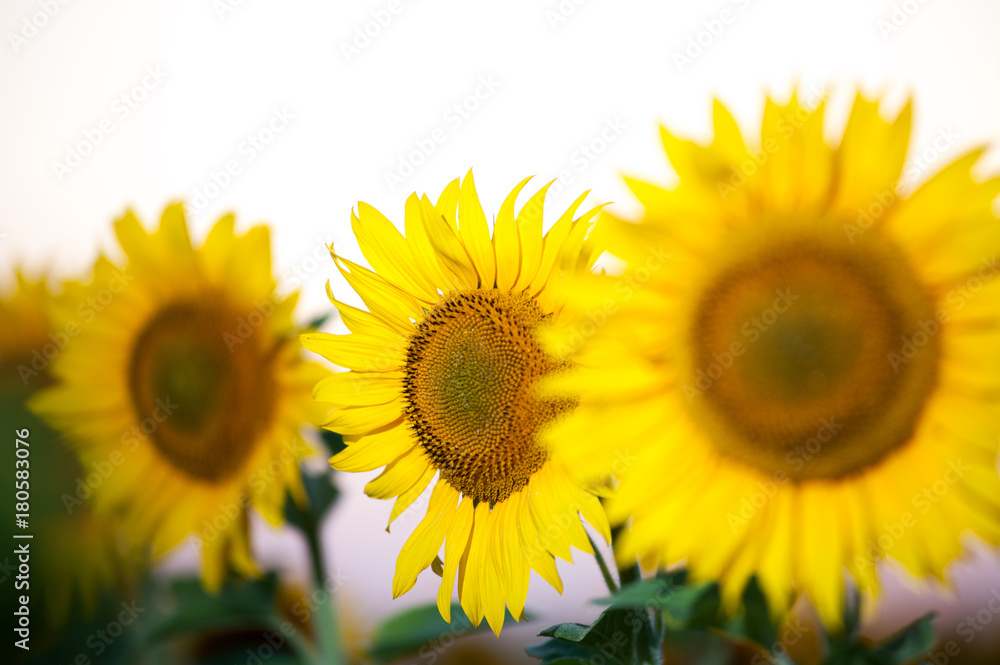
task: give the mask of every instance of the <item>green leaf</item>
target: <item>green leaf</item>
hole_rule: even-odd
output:
[[[737,637],[748,640],[769,649],[778,641],[777,628],[772,622],[766,599],[757,581],[756,577],[752,577],[744,590],[743,597],[743,605],[739,613],[722,626],[724,631]]]
[[[331,457],[345,450],[347,446],[343,439],[343,436],[339,433],[324,429],[320,430],[321,438],[329,453],[330,458]]]
[[[542,630],[538,635],[540,636],[551,637],[576,642],[581,642],[586,636],[590,629],[589,625],[577,623],[569,623],[565,624],[558,624]]]
[[[333,311],[329,311],[318,316],[309,322],[305,327],[305,331],[310,331],[317,330],[322,327],[325,323],[333,317],[334,313]]]
[[[853,641],[857,638],[860,628],[860,616],[861,598],[859,593],[856,590],[848,593],[845,602],[843,613],[843,617],[844,631],[846,639]]]
[[[255,657],[249,657],[244,647],[226,652],[212,657],[206,660],[199,660],[197,665],[247,665],[248,662],[252,663],[256,662]],[[300,658],[293,655],[279,652],[274,654],[265,661],[261,660],[269,665],[304,665],[309,662],[304,658]]]
[[[106,636],[109,624],[119,620],[124,607],[121,595],[106,589],[98,598],[97,606],[93,613],[87,612],[78,603],[72,606],[69,620],[64,624],[52,626],[43,615],[32,615],[30,651],[7,647],[5,663],[32,663],[40,665],[56,663],[75,663],[81,652],[86,649],[91,656],[96,648],[101,648],[100,659],[90,658],[94,665],[125,665],[136,662],[141,648],[141,634],[150,611],[145,611],[115,639],[98,638],[98,630]]]
[[[203,590],[200,580],[188,578],[175,581],[172,590],[177,600],[177,610],[157,620],[146,633],[146,641],[154,643],[178,636],[216,630],[243,628],[254,625],[266,628],[276,625],[279,620],[276,613],[274,599],[277,586],[277,575],[270,573],[257,580],[230,580],[216,595]]]
[[[308,502],[307,508],[302,509],[290,496],[286,498],[285,512],[286,518],[292,525],[304,531],[316,527],[339,497],[339,491],[332,482],[333,472],[327,471],[316,474],[302,471],[302,479]]]
[[[644,609],[611,607],[606,610],[589,626],[577,623],[559,624],[541,631],[538,635],[553,638],[549,643],[569,643],[590,649],[588,659],[600,654],[602,662],[615,663],[626,665],[657,662],[659,640],[652,628],[648,612]],[[578,657],[583,652],[578,649],[563,649],[558,646],[551,646],[547,652],[560,658]]]
[[[484,631],[489,628],[484,621],[477,628],[473,626],[458,603],[453,603],[451,610],[452,620],[450,624],[442,618],[436,604],[429,604],[406,610],[388,619],[376,627],[371,639],[369,654],[376,663],[387,663],[403,656],[417,653],[440,655],[454,639],[462,636]],[[514,622],[509,612],[506,617],[506,621]]]
[[[558,639],[553,639],[536,645],[531,645],[526,648],[528,654],[540,660],[542,665],[592,665],[597,662],[617,662],[604,660],[596,658],[600,653],[591,647],[569,641]]]
[[[677,629],[709,626],[715,623],[719,614],[720,600],[717,583],[684,584],[685,575],[674,573],[642,581],[625,587],[617,595],[596,602],[601,603],[610,603],[619,608],[642,608],[665,613],[671,627]]]
[[[686,569],[672,572],[662,572],[654,578],[636,581],[623,586],[619,591],[610,597],[595,600],[595,604],[614,605],[621,607],[648,608],[646,609],[661,608],[665,600],[678,588],[684,585],[687,575]]]
[[[933,626],[933,614],[925,615],[883,641],[875,644],[859,636],[857,629],[857,620],[850,616],[860,611],[856,607],[845,607],[845,630],[838,635],[828,636],[829,646],[828,652],[823,661],[824,665],[906,665],[915,661],[930,652],[936,641]]]
[[[887,665],[901,665],[915,660],[927,654],[933,647],[936,641],[932,622],[934,614],[927,614],[872,649],[871,654],[875,661]]]

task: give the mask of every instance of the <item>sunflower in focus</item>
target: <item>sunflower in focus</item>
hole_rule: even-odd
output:
[[[66,331],[51,327],[47,309],[53,297],[44,280],[32,281],[19,272],[15,291],[0,302],[0,418],[3,430],[26,444],[13,446],[7,454],[9,473],[5,474],[4,494],[17,501],[9,506],[8,524],[15,525],[15,513],[28,513],[27,525],[13,530],[16,535],[32,535],[40,545],[38,550],[40,587],[51,628],[64,624],[76,600],[85,611],[94,612],[102,590],[122,582],[122,560],[113,523],[72,499],[77,480],[86,474],[71,451],[26,406],[26,401],[37,391],[51,383],[50,361],[68,341]],[[65,555],[69,550],[75,553],[71,561]],[[18,506],[23,499],[28,509]]]
[[[150,545],[153,556],[160,556],[194,533],[203,553],[203,579],[209,590],[220,587],[228,564],[247,576],[257,572],[249,550],[247,510],[255,506],[272,525],[281,524],[286,490],[300,502],[305,502],[298,462],[313,451],[299,435],[300,426],[319,419],[308,397],[314,383],[327,374],[319,365],[303,360],[292,316],[297,297],[277,298],[271,270],[269,229],[259,226],[236,236],[232,214],[218,220],[199,249],[193,248],[181,203],[166,208],[157,231],[149,233],[130,211],[114,225],[128,261],[121,267],[99,258],[90,284],[70,283],[54,308],[55,328],[78,331],[52,363],[55,385],[34,398],[33,407],[68,435],[86,467],[99,472],[90,485],[97,510],[117,513],[137,544]]]
[[[437,600],[442,617],[450,621],[451,597],[457,574],[459,598],[467,615],[477,626],[484,617],[498,635],[508,607],[516,620],[522,616],[531,568],[561,592],[554,556],[571,561],[571,546],[589,554],[593,551],[580,519],[581,515],[607,539],[609,528],[597,496],[568,479],[567,456],[553,453],[539,441],[540,431],[574,408],[575,398],[546,399],[534,393],[539,378],[564,371],[566,364],[543,351],[535,340],[538,329],[559,318],[563,300],[550,288],[568,274],[588,271],[596,255],[587,237],[596,208],[573,219],[586,194],[580,196],[543,236],[544,187],[515,214],[515,199],[528,180],[522,181],[504,201],[496,218],[492,238],[471,174],[450,183],[434,205],[427,197],[409,196],[405,208],[405,237],[375,209],[361,202],[351,225],[372,271],[335,254],[337,268],[367,306],[367,312],[332,299],[351,335],[304,334],[303,345],[350,371],[326,378],[315,388],[316,401],[335,408],[324,426],[345,436],[348,447],[330,461],[336,469],[355,472],[385,469],[365,487],[368,496],[395,500],[389,521],[397,519],[434,480],[425,515],[403,547],[397,561],[392,593],[397,597],[412,588],[420,572],[433,564],[443,578]]]
[[[961,537],[971,532],[991,543],[1000,543],[1000,483],[997,471],[1000,386],[1000,225],[992,209],[1000,179],[980,181],[970,173],[982,151],[962,155],[908,195],[901,194],[900,175],[918,168],[907,161],[911,116],[909,103],[893,120],[882,119],[877,103],[858,95],[838,146],[823,139],[823,105],[766,102],[760,141],[749,147],[731,115],[716,102],[713,143],[703,146],[662,131],[663,144],[680,181],[670,189],[635,181],[627,182],[646,209],[640,224],[607,217],[603,240],[629,267],[620,277],[578,279],[570,285],[566,316],[546,340],[555,354],[570,354],[577,368],[549,381],[546,394],[582,394],[572,417],[555,426],[549,442],[554,450],[574,450],[578,479],[615,473],[621,482],[608,509],[612,522],[633,521],[617,550],[623,560],[639,555],[647,565],[686,563],[697,578],[720,580],[727,606],[734,607],[749,577],[755,573],[774,607],[782,611],[795,593],[807,593],[827,625],[839,626],[845,593],[845,569],[870,596],[879,590],[875,563],[889,556],[916,575],[942,578],[947,565],[962,553]],[[585,314],[606,311],[608,320],[587,340],[578,335]]]

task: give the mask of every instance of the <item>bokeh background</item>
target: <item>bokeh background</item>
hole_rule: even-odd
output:
[[[905,177],[919,182],[969,147],[1000,141],[1000,4],[992,0],[845,0],[833,3],[790,0],[631,1],[589,0],[513,0],[492,4],[439,0],[373,0],[334,3],[304,0],[4,0],[0,7],[0,291],[11,288],[14,267],[63,279],[85,273],[100,250],[118,256],[110,222],[130,206],[151,226],[167,202],[184,199],[196,239],[223,213],[235,210],[240,227],[262,222],[271,224],[275,265],[282,291],[302,290],[302,321],[327,312],[326,281],[347,302],[357,302],[330,262],[325,244],[361,260],[349,226],[350,210],[362,199],[401,224],[404,198],[412,191],[436,193],[472,167],[486,210],[495,210],[509,189],[525,175],[559,180],[550,191],[550,209],[563,208],[585,189],[593,189],[591,202],[614,201],[622,211],[636,208],[619,176],[624,172],[664,182],[672,176],[657,139],[660,121],[688,136],[709,137],[711,99],[723,99],[748,133],[759,126],[765,94],[830,91],[830,127],[840,127],[855,89],[884,94],[890,112],[914,96],[914,157]],[[395,610],[433,600],[437,579],[428,571],[409,595],[393,602],[390,582],[397,552],[419,518],[415,510],[384,532],[391,504],[364,498],[362,488],[374,473],[340,478],[344,495],[322,531],[331,563],[347,580],[340,599],[361,631]],[[1000,556],[978,549],[954,568],[954,589],[904,583],[889,570],[888,595],[866,630],[882,636],[932,608],[944,641],[1000,592]],[[543,584],[533,584],[528,603],[540,621],[511,630],[507,640],[526,640],[552,621],[590,621],[599,610],[587,601],[605,593],[595,561],[581,556],[576,566],[559,565],[567,587],[562,597]],[[261,522],[254,525],[257,553],[262,563],[305,585],[308,571],[306,547],[296,533],[274,531]],[[1000,615],[970,642],[956,638],[965,654],[999,652]],[[163,563],[162,575],[197,567],[194,548],[181,549]],[[1000,151],[993,149],[981,165],[985,172],[1000,170]]]

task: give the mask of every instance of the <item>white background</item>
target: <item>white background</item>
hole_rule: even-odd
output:
[[[625,211],[635,208],[618,175],[628,173],[663,181],[670,176],[656,133],[661,120],[680,134],[709,137],[711,99],[726,101],[751,137],[760,120],[765,92],[785,98],[793,86],[826,85],[833,93],[829,126],[837,133],[856,87],[887,93],[887,109],[894,113],[908,94],[916,98],[914,146],[928,150],[924,176],[969,147],[1000,139],[1000,2],[968,0],[803,2],[799,0],[625,1],[480,3],[432,0],[345,2],[243,0],[52,2],[46,18],[38,0],[4,0],[0,8],[0,230],[1,284],[9,283],[13,265],[72,277],[89,268],[98,249],[119,256],[109,224],[131,206],[151,226],[166,203],[179,199],[203,204],[189,215],[197,239],[221,213],[234,210],[242,227],[265,221],[272,226],[275,263],[284,288],[303,288],[302,320],[325,310],[324,282],[351,301],[322,246],[333,241],[345,255],[361,259],[349,228],[349,210],[364,199],[401,224],[404,198],[413,191],[436,193],[472,166],[489,215],[521,177],[561,178],[552,207],[565,207],[583,189],[593,189],[592,201],[617,200]],[[363,476],[343,479],[345,495],[325,534],[333,563],[351,578],[346,591],[356,619],[366,624],[405,604],[432,601],[437,579],[428,570],[410,595],[392,602],[390,590],[395,556],[414,521],[384,533],[389,504],[362,497]],[[593,559],[580,556],[577,566],[561,566],[567,589],[562,598],[536,580],[528,604],[547,619],[585,620],[596,612],[585,601],[602,591]],[[951,631],[966,611],[925,591],[893,587],[878,633],[934,605],[949,609],[940,627]],[[258,545],[265,562],[302,577],[306,551],[294,537],[260,531]],[[983,561],[960,584],[962,603],[974,610],[984,607],[1000,574],[995,562]],[[445,138],[394,188],[385,178],[433,135]],[[70,150],[93,137],[102,124],[113,129],[68,173],[56,173]],[[266,128],[277,110],[295,117],[252,157],[246,141]],[[218,190],[210,185],[231,160],[240,171]],[[930,147],[941,131],[959,136],[942,155]],[[188,566],[193,558],[181,553],[171,565]],[[995,151],[985,161],[995,172],[1000,164]],[[687,51],[693,60],[679,67],[677,56]]]

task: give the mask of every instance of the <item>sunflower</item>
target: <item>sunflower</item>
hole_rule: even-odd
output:
[[[115,223],[116,233],[128,260],[120,267],[102,257],[97,261],[91,284],[69,283],[53,317],[58,329],[76,329],[76,335],[54,360],[52,370],[57,384],[34,398],[33,407],[69,436],[86,467],[98,473],[89,484],[97,510],[117,512],[131,536],[158,557],[194,533],[203,553],[203,580],[209,589],[219,588],[228,563],[247,576],[256,572],[248,544],[247,508],[255,506],[272,525],[282,523],[285,491],[304,503],[298,461],[312,451],[299,435],[299,426],[319,418],[308,397],[312,385],[326,374],[320,366],[303,360],[292,319],[297,296],[277,299],[271,270],[268,228],[258,227],[236,236],[232,214],[217,221],[199,250],[192,247],[182,205],[174,204],[165,209],[158,230],[150,234],[131,211]]]
[[[516,620],[522,616],[531,568],[561,592],[554,555],[571,562],[571,547],[593,553],[580,515],[607,539],[610,531],[597,496],[569,480],[566,456],[554,454],[539,442],[540,431],[574,407],[574,398],[544,399],[533,392],[539,378],[562,371],[566,365],[541,350],[534,334],[559,317],[563,301],[549,288],[570,273],[588,271],[595,257],[587,235],[597,208],[573,219],[586,194],[580,196],[543,236],[544,186],[515,214],[515,199],[528,180],[522,181],[503,202],[495,221],[492,239],[471,173],[450,183],[434,205],[427,197],[409,196],[405,208],[405,237],[378,211],[362,202],[351,222],[362,251],[374,272],[331,252],[340,272],[365,303],[367,312],[332,299],[351,335],[310,334],[302,336],[305,347],[352,371],[334,374],[315,387],[316,401],[335,408],[324,426],[345,436],[348,447],[330,461],[336,469],[355,472],[386,468],[365,487],[368,496],[396,500],[389,519],[390,524],[434,482],[425,514],[399,554],[393,585],[394,598],[412,588],[420,572],[433,564],[443,578],[437,600],[442,617],[450,621],[451,597],[457,574],[459,599],[467,615],[478,626],[484,616],[498,635],[508,606]]]
[[[4,476],[4,495],[17,499],[17,503],[9,504],[7,522],[14,528],[16,513],[27,513],[26,527],[12,529],[15,536],[31,535],[31,540],[14,540],[17,545],[27,543],[40,563],[38,576],[50,627],[58,627],[65,622],[76,599],[86,612],[94,612],[102,590],[122,582],[122,558],[116,547],[116,532],[112,522],[65,498],[74,492],[76,482],[87,475],[74,456],[45,424],[28,411],[25,403],[34,393],[50,383],[49,362],[69,340],[66,331],[51,327],[47,309],[53,297],[44,280],[33,281],[18,273],[16,290],[7,299],[0,299],[0,399],[3,430],[24,443],[13,446],[8,454],[10,472]],[[66,551],[74,551],[72,559],[65,556]]]
[[[546,394],[580,393],[575,413],[550,431],[553,450],[574,450],[578,479],[614,473],[621,481],[608,510],[612,523],[632,518],[631,531],[618,545],[623,560],[639,555],[649,566],[683,562],[701,579],[720,579],[727,606],[734,607],[747,580],[755,573],[775,608],[785,608],[795,592],[808,594],[827,625],[838,626],[845,595],[845,570],[869,597],[878,593],[876,562],[889,556],[917,575],[943,576],[946,566],[961,553],[960,538],[969,531],[992,543],[1000,542],[1000,484],[996,470],[1000,390],[1000,226],[992,210],[1000,179],[980,182],[969,173],[981,150],[964,155],[906,195],[900,176],[920,170],[919,162],[906,162],[912,112],[909,103],[891,122],[880,115],[879,104],[858,94],[838,147],[823,139],[823,103],[807,109],[793,96],[785,106],[768,100],[758,146],[747,146],[732,116],[717,102],[714,108],[714,141],[706,147],[662,131],[663,144],[680,181],[670,189],[631,180],[627,181],[646,211],[639,224],[608,216],[603,241],[629,268],[619,277],[575,279],[562,324],[546,338],[551,352],[572,357],[577,369],[549,380]],[[586,327],[601,316],[605,325]]]

